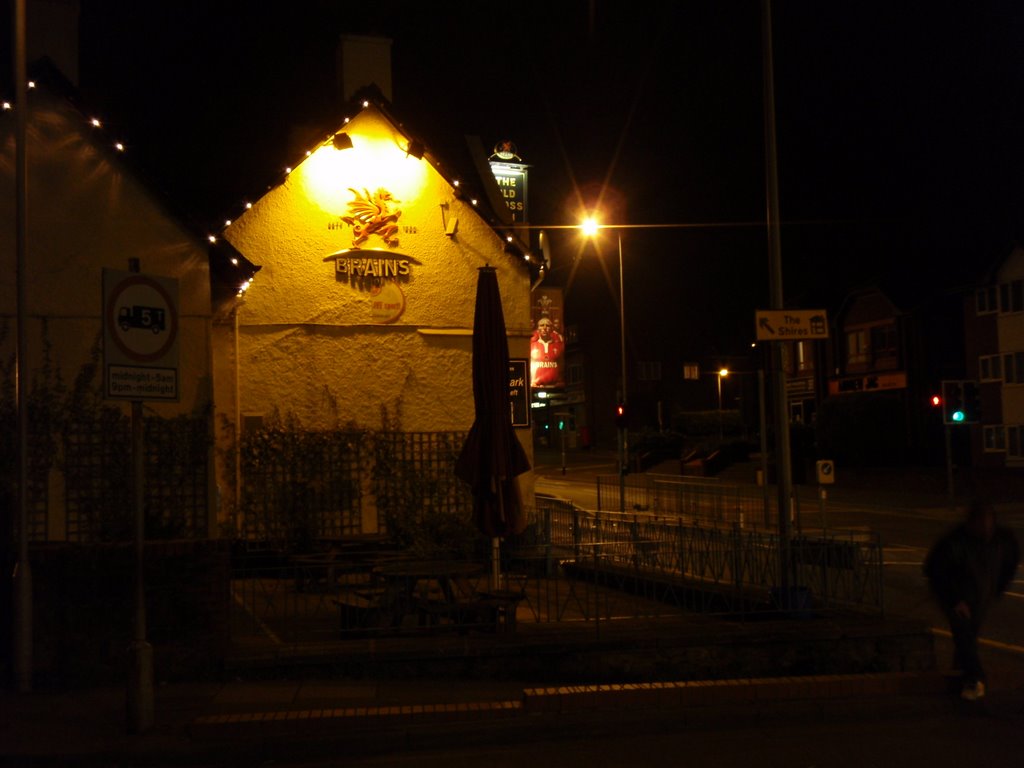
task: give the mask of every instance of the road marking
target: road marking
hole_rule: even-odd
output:
[[[1020,593],[1007,591],[1008,592],[1004,592],[1004,595],[1020,599],[1024,599],[1024,594]]]
[[[607,470],[615,472],[615,464],[575,464],[573,465],[567,465],[567,470],[570,469],[574,471],[584,471]],[[561,473],[561,465],[555,465],[544,465],[533,468],[536,474],[545,475],[548,473]]]
[[[984,638],[978,638],[979,644],[1010,652],[1024,655],[1024,646],[1010,644]],[[933,634],[948,638],[952,637],[950,631],[931,626],[930,630]]]

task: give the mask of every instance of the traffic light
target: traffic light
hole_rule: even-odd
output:
[[[625,429],[627,425],[627,416],[626,405],[623,403],[617,403],[615,411],[615,423],[617,428],[621,429]]]
[[[981,420],[981,411],[980,388],[978,382],[974,381],[964,381],[962,384],[962,390],[964,418],[964,423],[979,423]]]
[[[947,424],[960,424],[965,422],[964,397],[964,381],[942,381],[942,395],[941,399],[943,412],[943,421]]]
[[[933,407],[937,408],[941,406],[943,401],[941,395],[937,394],[930,395],[929,401],[932,406]]]

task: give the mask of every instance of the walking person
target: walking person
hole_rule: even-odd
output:
[[[954,645],[954,667],[962,673],[961,697],[974,702],[985,695],[985,675],[978,652],[978,635],[989,608],[1013,580],[1019,560],[1019,547],[1012,530],[997,524],[994,508],[988,502],[976,500],[969,507],[966,520],[938,538],[924,561],[924,571],[932,590],[949,623]]]

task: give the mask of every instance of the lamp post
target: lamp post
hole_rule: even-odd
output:
[[[626,328],[624,306],[624,284],[623,253],[621,233],[616,232],[617,238],[619,277],[619,306],[621,395],[620,402],[625,408],[628,404],[627,383],[626,338]],[[624,422],[618,429],[618,465],[620,492],[620,512],[625,512],[625,477],[628,459],[628,428]],[[588,217],[581,223],[580,228],[584,235],[593,238],[602,229],[616,228],[615,225],[600,225],[594,217]],[[628,415],[628,407],[625,413]]]
[[[723,408],[722,399],[722,379],[729,375],[729,370],[726,368],[722,368],[718,371],[717,378],[718,404],[718,410],[719,444],[723,442],[724,437],[723,428],[723,416],[722,412]]]

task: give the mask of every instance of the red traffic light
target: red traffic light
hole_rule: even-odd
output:
[[[933,407],[940,407],[942,404],[942,400],[941,396],[937,394],[933,394],[930,398],[930,402]]]
[[[615,414],[615,423],[618,428],[623,429],[626,427],[627,422],[626,407],[624,403],[620,403],[616,405]]]

